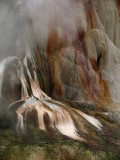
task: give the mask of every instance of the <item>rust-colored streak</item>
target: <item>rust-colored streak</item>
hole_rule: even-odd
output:
[[[96,62],[92,61],[91,60],[92,64],[91,65],[89,58],[88,60],[88,55],[87,50],[85,38],[86,35],[84,31],[80,31],[78,35],[78,40],[77,38],[74,44],[75,50],[75,57],[74,62],[75,64],[80,66],[80,70],[81,76],[80,74],[81,81],[85,91],[86,95],[90,101],[91,100],[94,101],[99,102],[99,99],[101,99],[100,92],[100,84],[98,84],[98,82],[99,72],[95,73],[97,71],[97,67]]]
[[[57,30],[56,29],[52,29],[49,34],[48,40],[47,43],[47,53],[48,51],[50,55],[51,53],[52,52],[56,50],[58,45],[57,46],[58,37]]]
[[[117,7],[120,8],[120,0],[116,0]]]
[[[58,41],[59,43],[59,39],[57,31],[54,27],[50,32],[48,37],[47,46],[47,50],[46,48],[47,52],[47,56],[49,60],[51,68],[51,71],[53,83],[55,90],[55,92],[56,96],[61,97],[62,95],[62,85],[58,80],[56,74],[57,74],[55,66],[55,61],[53,55],[54,57],[55,50],[56,52],[59,48],[60,47]]]
[[[98,70],[97,63],[95,59],[90,59],[90,63],[91,63],[93,69],[97,72],[98,72]]]
[[[79,50],[75,50],[75,61],[74,59],[75,64],[80,66],[80,71],[81,75],[80,76],[82,84],[85,90],[86,94],[88,98],[88,99],[92,100],[97,101],[95,94],[93,82],[91,81],[95,81],[94,78],[94,76],[93,76],[89,65],[87,56],[84,55],[83,52],[82,52]]]
[[[84,0],[84,6],[86,13],[88,23],[92,29],[93,27],[94,29],[94,25],[95,13],[93,5],[93,2],[90,0]]]
[[[81,51],[86,57],[87,55],[87,49],[85,40],[86,34],[84,30],[81,30],[77,32],[76,37],[73,41],[73,45],[76,49]]]
[[[119,12],[119,17],[120,15],[120,0],[116,0],[116,4]]]
[[[94,59],[90,59],[90,62],[94,71],[95,71],[95,73],[97,76],[99,85],[101,89],[101,95],[100,96],[102,101],[107,102],[112,102],[112,101],[108,87],[108,82],[104,80],[101,79],[101,76],[98,69],[96,60]]]
[[[108,88],[108,85],[106,81],[102,80],[99,72],[98,69],[96,60],[92,59],[88,59],[83,53],[78,50],[77,49],[75,53],[76,57],[75,55],[75,61],[74,59],[75,64],[80,66],[80,74],[81,72],[80,76],[82,84],[84,88],[85,93],[89,100],[97,102],[112,102]]]
[[[87,66],[89,67],[85,66],[82,65],[81,69],[82,71],[81,80],[84,87],[86,91],[88,99],[89,97],[91,101],[92,100],[98,102],[99,101],[98,96],[100,98],[99,92],[97,88],[99,85],[97,85],[97,81],[96,77],[93,72],[90,68],[91,67]]]
[[[109,103],[113,102],[111,98],[108,86],[108,82],[104,80],[100,80],[101,87],[103,88],[102,97],[103,102],[109,102]]]
[[[65,29],[62,30],[64,36],[61,38],[59,36],[57,29],[54,27],[50,30],[47,42],[47,52],[51,52],[49,53],[57,51],[62,48],[65,47],[66,47],[67,43],[67,33]]]

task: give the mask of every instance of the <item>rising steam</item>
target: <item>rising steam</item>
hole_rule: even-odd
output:
[[[47,40],[49,33],[53,28],[57,30],[59,38],[59,39],[63,39],[66,32],[67,36],[67,41],[68,45],[71,45],[72,41],[76,36],[78,30],[86,30],[87,26],[86,19],[86,17],[83,6],[81,1],[78,3],[72,0],[65,0],[67,1],[61,0],[25,0],[27,1],[19,0],[4,0],[0,1],[0,16],[1,14],[0,21],[0,37],[1,35],[0,44],[0,59],[2,59],[7,56],[16,55],[20,57],[24,55],[25,51],[26,43],[26,41],[29,42],[29,46],[34,49],[35,44],[39,42],[40,46],[41,46],[41,50],[46,50],[46,46]]]

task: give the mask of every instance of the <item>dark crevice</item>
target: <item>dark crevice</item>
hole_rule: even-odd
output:
[[[101,55],[99,55],[97,59],[97,66],[99,70],[100,65]]]

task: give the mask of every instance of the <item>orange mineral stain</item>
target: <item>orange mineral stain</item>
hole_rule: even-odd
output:
[[[117,7],[120,8],[120,0],[116,0]]]
[[[102,102],[112,102],[112,101],[108,87],[108,82],[104,80],[101,79],[101,76],[97,66],[97,63],[95,59],[90,59],[90,64],[91,62],[92,68],[93,68],[95,72],[98,77],[99,81],[99,84],[101,88],[101,98]]]
[[[93,5],[93,2],[90,0],[84,0],[84,6],[86,13],[88,23],[92,29],[93,27],[94,29],[94,25],[95,13]]]
[[[59,40],[57,31],[56,29],[52,29],[49,34],[47,42],[47,50],[46,48],[47,52],[47,56],[49,61],[50,61],[51,71],[52,76],[53,84],[55,87],[55,92],[56,96],[57,96],[61,97],[62,95],[62,85],[58,80],[56,74],[57,74],[55,66],[55,61],[53,55],[54,57],[54,52],[59,48],[58,43]]]

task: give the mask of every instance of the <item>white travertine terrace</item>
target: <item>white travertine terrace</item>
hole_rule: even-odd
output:
[[[38,125],[39,129],[43,130],[47,130],[46,125],[44,121],[44,115],[47,114],[49,118],[49,126],[53,128],[53,129],[57,129],[60,133],[73,139],[80,141],[85,141],[85,139],[81,137],[78,133],[79,128],[76,128],[76,127],[70,113],[73,112],[72,116],[75,118],[74,113],[75,112],[77,113],[84,118],[96,128],[99,130],[103,129],[102,128],[102,126],[100,122],[95,118],[91,116],[89,116],[82,112],[78,110],[74,109],[71,108],[66,105],[56,101],[52,99],[43,92],[40,88],[39,81],[38,83],[37,75],[35,71],[36,66],[35,65],[34,60],[29,49],[29,55],[27,51],[27,55],[24,60],[24,64],[26,68],[29,79],[32,92],[32,96],[29,96],[27,90],[27,81],[25,80],[24,71],[22,74],[20,78],[22,84],[23,90],[25,94],[22,94],[23,97],[23,95],[26,97],[22,98],[26,101],[21,106],[20,105],[16,112],[18,115],[18,119],[17,128],[18,132],[20,131],[23,133],[25,133],[27,124],[26,125],[27,114],[33,111],[34,109],[37,113],[37,117]],[[31,61],[34,67],[34,80],[32,77],[31,73],[27,64],[27,57]]]

